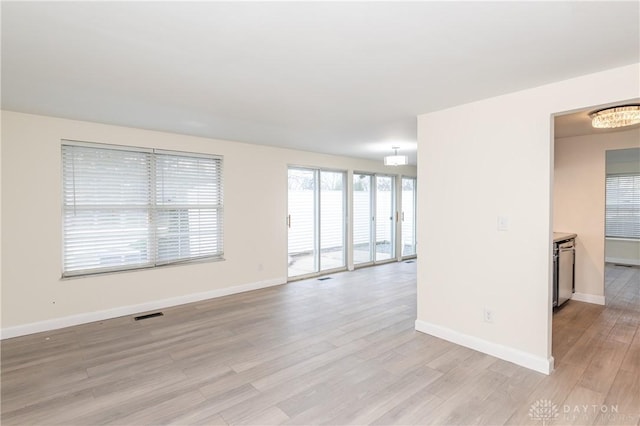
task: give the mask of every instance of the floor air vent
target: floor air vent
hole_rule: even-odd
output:
[[[149,314],[134,317],[135,321],[143,320],[156,317],[163,316],[163,313],[161,312],[157,312]]]
[[[413,263],[416,261],[412,260],[408,260],[410,261],[406,261],[403,263]]]
[[[319,281],[323,281],[332,279],[332,277],[321,277],[323,278],[318,278]]]

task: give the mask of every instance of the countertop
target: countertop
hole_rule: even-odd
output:
[[[578,237],[577,236],[577,234],[572,233],[568,233],[554,232],[553,235],[553,242],[554,242],[562,241]]]

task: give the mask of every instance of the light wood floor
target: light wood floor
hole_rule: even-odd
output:
[[[315,279],[163,310],[164,316],[137,322],[126,317],[2,341],[2,397],[1,420],[3,425],[51,424],[78,425],[103,424],[379,424],[487,424],[542,425],[542,414],[535,420],[530,415],[531,405],[542,399],[556,405],[559,416],[546,424],[640,424],[640,282],[639,268],[607,268],[607,308],[571,301],[554,316],[554,352],[557,370],[549,377],[415,331],[415,263],[396,263],[339,274],[324,282]],[[563,407],[578,407],[596,403],[596,407],[566,414]],[[609,407],[616,412],[601,415],[602,407]]]

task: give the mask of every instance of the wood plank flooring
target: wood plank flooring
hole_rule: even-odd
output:
[[[607,267],[607,307],[571,301],[555,314],[553,343],[557,369],[550,377],[415,331],[415,264],[395,263],[334,275],[327,281],[314,279],[162,310],[165,316],[139,321],[126,317],[6,340],[1,343],[1,421],[3,425],[202,424],[216,425],[267,424],[376,424],[501,425],[604,424],[640,425],[640,268]],[[531,406],[542,399],[556,405],[558,417],[532,417]]]

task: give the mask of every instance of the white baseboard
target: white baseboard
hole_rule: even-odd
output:
[[[478,351],[548,375],[554,370],[554,357],[544,358],[513,348],[498,344],[431,323],[424,321],[416,320],[415,325],[416,330]]]
[[[601,305],[605,305],[605,296],[601,295],[596,295],[580,293],[574,293],[571,299],[577,301],[595,304]]]
[[[626,265],[629,265],[640,266],[640,261],[639,259],[619,258],[606,257],[604,262],[610,263]]]
[[[217,289],[205,292],[196,293],[132,305],[124,306],[100,311],[84,313],[5,328],[1,329],[0,339],[4,339],[58,329],[81,324],[104,320],[154,310],[235,294],[279,285],[286,283],[286,278],[274,279]]]

